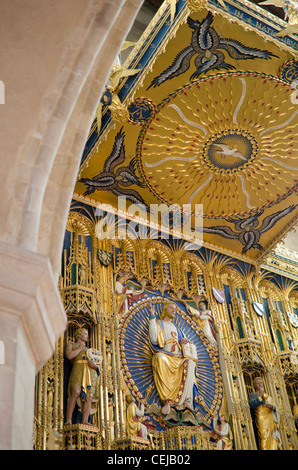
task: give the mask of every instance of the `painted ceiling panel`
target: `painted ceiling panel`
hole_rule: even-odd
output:
[[[176,18],[171,22],[169,6],[164,5],[134,49],[124,67],[113,69],[123,78],[110,83],[101,100],[100,113],[101,132],[96,132],[96,120],[82,163],[75,194],[95,203],[108,203],[117,207],[118,196],[126,196],[129,203],[180,205],[193,221],[197,205],[203,205],[203,238],[206,245],[257,261],[296,223],[298,213],[297,200],[298,165],[298,97],[296,87],[298,67],[295,61],[298,35],[276,36],[288,24],[250,3],[219,2],[204,2],[205,8],[188,9],[193,2],[177,1]]]

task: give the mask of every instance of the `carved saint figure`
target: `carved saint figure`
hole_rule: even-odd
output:
[[[133,303],[138,300],[144,297],[143,290],[137,290],[137,291],[132,288],[127,288],[127,282],[130,276],[129,272],[123,274],[119,277],[115,283],[116,297],[117,311],[119,315],[125,314]]]
[[[259,447],[260,450],[277,450],[278,446],[279,434],[276,428],[276,426],[279,420],[278,414],[278,410],[274,403],[272,398],[265,392],[263,377],[255,377],[253,384],[256,391],[250,395],[249,400],[250,407],[252,411],[252,415],[257,431]]]
[[[213,424],[213,431],[209,434],[211,434],[213,438],[217,440],[217,446],[218,450],[232,450],[233,446],[233,436],[231,428],[224,415],[220,415],[218,419],[214,417]]]
[[[148,429],[154,429],[154,425],[152,425],[147,421],[147,417],[144,414],[144,398],[140,403],[140,408],[136,405],[134,397],[131,395],[127,395],[126,398],[127,405],[126,414],[126,431],[128,435],[133,436],[138,436],[144,438],[148,438]]]
[[[173,322],[176,311],[176,303],[165,302],[159,320],[156,319],[155,310],[151,302],[148,308],[150,314],[149,323],[149,340],[153,352],[152,365],[154,380],[157,391],[162,404],[161,412],[165,415],[170,413],[171,407],[175,406],[192,410],[194,409],[194,399],[197,393],[197,388],[195,383],[196,375],[196,348],[184,335],[180,329]]]
[[[199,325],[203,331],[204,334],[207,339],[212,347],[217,351],[218,349],[216,335],[214,325],[214,319],[210,310],[206,308],[209,306],[206,301],[202,299],[198,305],[199,310],[187,305],[187,309],[189,313]]]
[[[94,361],[94,350],[92,350],[92,356],[90,356],[86,345],[89,337],[88,330],[83,328],[76,329],[75,335],[76,343],[68,342],[66,349],[66,356],[72,363],[72,368],[69,380],[68,389],[68,401],[66,415],[66,424],[72,424],[72,417],[76,403],[77,403],[82,412],[82,424],[88,424],[89,415],[96,411],[96,404],[99,398],[99,360],[96,364]]]

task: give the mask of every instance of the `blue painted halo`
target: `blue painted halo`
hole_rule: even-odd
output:
[[[132,305],[128,312],[120,319],[119,327],[121,367],[124,379],[133,396],[139,399],[144,398],[147,394],[147,403],[161,405],[155,386],[152,371],[152,353],[149,346],[148,334],[149,328],[149,319],[148,304],[150,299],[155,307],[157,319],[159,318],[164,302],[173,299],[157,296],[148,296]],[[188,339],[196,345],[198,355],[197,372],[197,380],[198,394],[202,399],[203,405],[198,405],[197,411],[201,413],[207,423],[211,422],[213,414],[219,410],[222,398],[222,380],[219,366],[212,349],[198,326],[187,313],[184,306],[176,301],[177,311],[174,322],[182,331]],[[167,423],[161,423],[162,427]]]

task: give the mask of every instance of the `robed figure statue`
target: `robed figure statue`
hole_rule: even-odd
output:
[[[150,302],[148,309],[150,314],[149,323],[149,341],[153,353],[152,362],[153,375],[155,384],[162,406],[161,412],[165,415],[169,414],[172,407],[194,410],[194,400],[197,394],[196,377],[196,346],[186,338],[183,333],[174,323],[174,319],[176,311],[176,303],[166,302],[161,312],[160,319],[156,318],[154,306]]]
[[[252,393],[249,398],[249,402],[255,427],[257,432],[258,446],[260,450],[277,450],[280,439],[279,433],[277,429],[277,424],[279,421],[279,417],[278,410],[272,398],[265,392],[263,377],[258,377],[254,379],[254,383],[255,392]]]
[[[68,386],[68,398],[66,414],[66,420],[65,424],[72,424],[72,416],[77,403],[82,415],[81,420],[82,424],[89,424],[89,417],[96,411],[99,398],[99,367],[102,359],[97,350],[91,348],[87,348],[87,342],[89,338],[88,330],[84,328],[78,328],[75,333],[76,342],[69,342],[66,347],[66,357],[71,361],[72,365]]]

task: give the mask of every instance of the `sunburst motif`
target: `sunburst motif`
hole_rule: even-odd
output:
[[[298,180],[297,175],[298,165],[296,158],[298,147],[297,135],[298,123],[298,107],[290,101],[291,89],[288,83],[271,76],[250,72],[235,72],[208,77],[189,84],[171,95],[158,107],[155,115],[141,133],[138,144],[138,155],[141,172],[147,185],[159,200],[168,204],[203,204],[205,215],[212,218],[256,212],[273,205],[286,197],[294,191]]]

